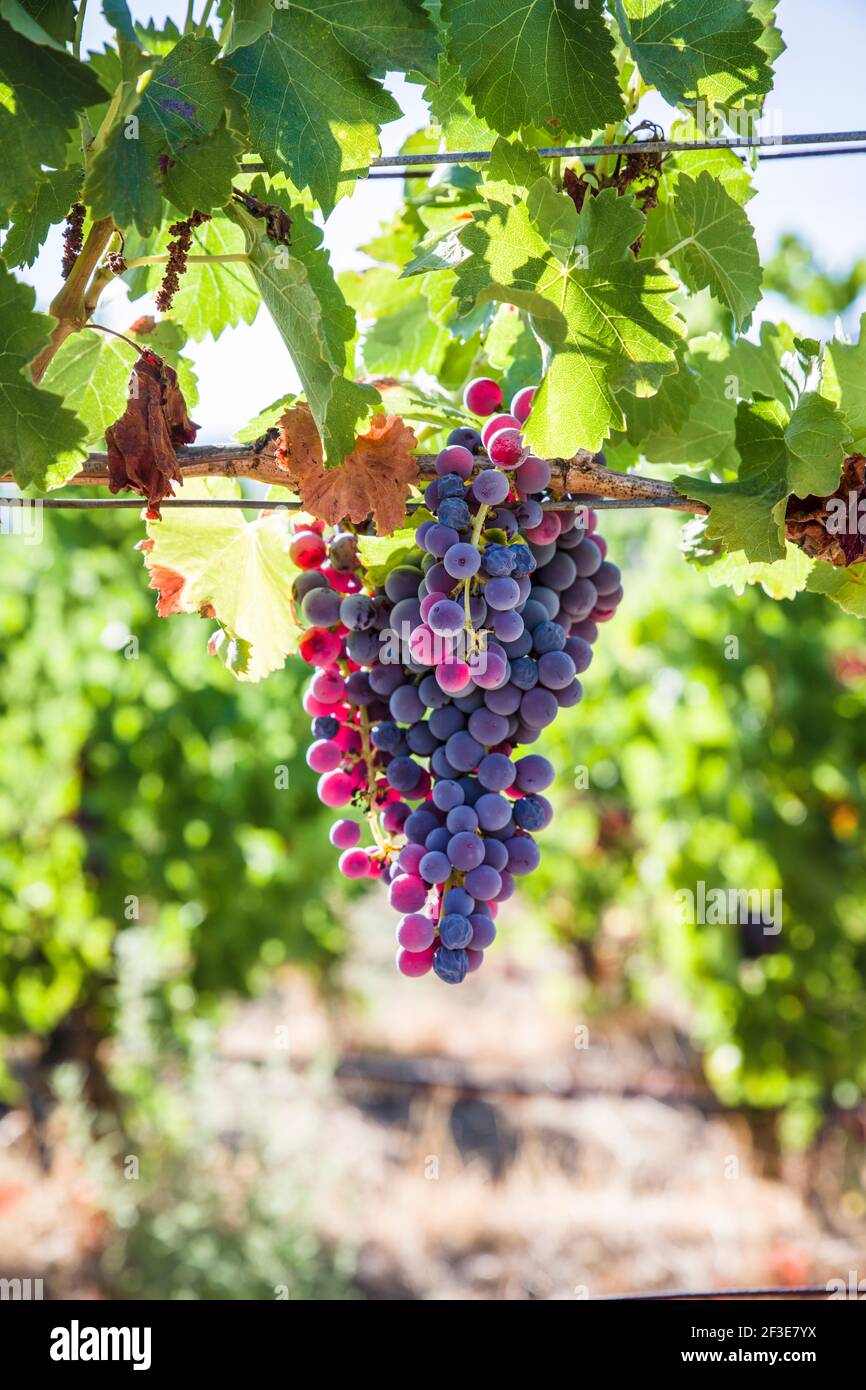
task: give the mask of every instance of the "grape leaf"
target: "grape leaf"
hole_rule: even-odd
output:
[[[755,196],[751,167],[733,149],[718,147],[707,149],[686,149],[666,154],[658,187],[660,205],[675,193],[679,175],[684,174],[696,178],[703,172],[707,172],[722,185],[727,193],[742,206]],[[706,131],[700,129],[692,116],[673,122],[670,132],[670,140],[685,144],[706,139]],[[644,250],[648,250],[650,228],[656,215],[652,213],[648,220],[648,232]],[[666,244],[671,244],[673,238],[669,238]]]
[[[81,170],[47,171],[34,190],[32,203],[28,206],[16,205],[11,209],[10,216],[12,224],[3,244],[1,255],[8,265],[33,265],[52,225],[64,221],[71,206],[77,199],[81,176]]]
[[[82,331],[68,338],[51,361],[43,379],[45,387],[56,391],[85,427],[84,445],[94,447],[100,444],[107,428],[123,413],[127,403],[129,376],[135,357],[128,345],[116,338],[90,331]]]
[[[848,344],[837,339],[832,340],[825,348],[823,377],[821,389],[823,395],[840,406],[846,414],[853,439],[853,450],[862,453],[866,447],[866,312],[861,316],[859,341],[855,344]]]
[[[281,421],[281,437],[276,456],[286,469],[291,485],[298,489],[305,510],[333,526],[345,518],[359,524],[372,513],[379,535],[388,535],[401,527],[405,514],[405,503],[411,486],[417,482],[418,471],[413,452],[416,442],[414,433],[399,416],[375,415],[368,432],[356,439],[354,448],[341,464],[328,470],[323,466],[320,437],[309,407],[303,403],[287,411]]]
[[[495,134],[487,123],[478,116],[466,92],[462,76],[457,66],[441,54],[435,78],[426,84],[424,94],[433,118],[441,128],[444,141],[444,148],[449,151],[459,151],[487,149],[493,145]]]
[[[507,399],[523,386],[535,384],[542,376],[542,362],[539,346],[526,318],[513,304],[503,304],[498,307],[484,339],[484,351],[490,365],[502,378],[501,383],[504,395]]]
[[[358,551],[365,570],[367,583],[376,587],[382,586],[393,569],[418,559],[420,553],[415,542],[416,524],[395,531],[388,536],[359,535],[358,540]]]
[[[360,273],[350,272],[340,277],[340,284],[349,303],[364,317],[375,313],[375,319],[365,332],[361,352],[366,373],[376,375],[412,375],[421,370],[437,373],[449,341],[449,333],[437,323],[423,294],[419,294],[417,284],[398,278],[397,272],[383,267]]]
[[[847,613],[860,618],[866,617],[866,562],[857,563],[844,568],[839,568],[818,561],[811,571],[806,586],[809,591],[825,595],[834,601]]]
[[[64,0],[60,3],[40,4],[30,0],[26,3],[21,0],[0,0],[0,15],[17,32],[34,43],[48,46],[61,52],[65,51],[65,44],[72,38],[74,26],[74,13],[71,5]]]
[[[736,107],[765,96],[772,88],[772,71],[767,53],[763,47],[764,25],[751,11],[747,0],[616,0],[615,9],[623,36],[645,82],[655,87],[671,106],[703,99],[711,106]]]
[[[33,202],[33,189],[44,167],[63,168],[66,161],[67,133],[74,124],[79,111],[105,100],[107,95],[94,71],[65,53],[31,43],[0,19],[0,142],[4,153],[0,164],[0,213],[17,204],[26,204]]]
[[[848,429],[844,418],[831,403],[813,392],[804,394],[790,417],[779,401],[763,399],[740,403],[737,410],[736,445],[742,461],[736,481],[721,483],[679,475],[673,483],[684,496],[707,503],[711,509],[706,532],[708,540],[719,542],[729,551],[743,551],[747,560],[772,562],[784,556],[784,522],[788,495],[825,497],[834,491],[838,483]]]
[[[749,585],[759,584],[768,596],[777,600],[785,599],[792,600],[807,587],[810,574],[816,562],[797,546],[787,541],[785,557],[772,563],[751,562],[740,552],[725,555],[703,569],[712,587],[726,586],[731,588],[740,596]]]
[[[225,53],[229,54],[238,49],[252,44],[269,31],[276,9],[274,0],[232,0],[230,18],[223,35]]]
[[[137,43],[136,29],[126,0],[102,0],[102,9],[104,18],[120,37],[131,43]]]
[[[138,110],[143,140],[155,147],[166,148],[175,153],[189,142],[199,139],[213,131],[219,123],[228,102],[231,85],[231,72],[217,60],[219,45],[211,35],[188,34],[183,36],[163,59],[144,88]]]
[[[402,0],[356,0],[347,8],[338,34],[333,24],[316,9],[293,3],[290,12],[275,12],[270,30],[249,46],[237,49],[225,60],[235,73],[234,87],[246,101],[251,138],[270,173],[285,172],[299,188],[309,187],[326,215],[379,151],[378,133],[380,126],[402,114],[395,101],[372,76],[362,60],[340,40],[350,38],[345,23],[351,16],[359,35],[366,29],[376,30],[376,16],[403,9]]]
[[[284,665],[286,657],[295,651],[301,628],[295,616],[290,590],[297,570],[289,555],[289,513],[280,509],[248,522],[240,509],[179,509],[168,512],[159,522],[147,525],[151,546],[145,552],[145,563],[151,575],[151,586],[161,592],[160,613],[203,613],[220,621],[232,640],[247,645],[246,660],[234,671],[241,679],[256,682]],[[224,491],[190,480],[185,484],[184,495],[225,495]]]
[[[117,124],[105,133],[91,161],[83,195],[95,220],[110,217],[122,228],[135,226],[143,237],[148,237],[159,224],[162,205],[157,157],[144,140],[129,137],[128,133],[136,128],[123,124]]]
[[[366,0],[317,0],[311,9],[322,21],[330,26],[335,37],[347,51],[356,55],[375,77],[383,77],[396,66],[404,72],[414,71],[430,78],[436,74],[439,51],[438,33],[420,0],[380,0],[375,5]]]
[[[786,323],[772,324],[765,321],[761,326],[758,344],[744,337],[737,338],[731,349],[731,369],[737,379],[738,387],[737,394],[743,398],[759,394],[772,397],[789,409],[791,404],[791,382],[781,366],[783,356],[794,351],[794,332]]]
[[[631,201],[609,189],[586,201],[579,215],[570,197],[556,193],[549,179],[537,179],[525,200],[509,207],[495,202],[460,232],[461,243],[471,255],[456,267],[458,287],[464,304],[491,299],[515,304],[529,314],[533,330],[546,346],[550,360],[526,433],[527,442],[542,456],[571,455],[580,447],[597,451],[611,430],[624,428],[624,416],[617,392],[625,389],[636,395],[651,394],[675,367],[675,346],[685,328],[669,298],[676,284],[652,262],[635,259],[630,247],[644,227],[644,218]]]
[[[230,199],[240,157],[243,152],[243,141],[222,121],[212,133],[200,141],[190,142],[176,151],[169,162],[162,184],[162,192],[178,211],[187,216],[195,210],[205,211],[224,206]]]
[[[296,398],[294,394],[289,393],[279,398],[270,405],[266,407],[244,426],[235,433],[235,437],[241,444],[254,443],[270,429],[277,428],[281,417],[294,403]]]
[[[147,53],[158,56],[165,56],[170,53],[182,37],[181,32],[173,20],[167,19],[160,27],[155,20],[151,20],[144,24],[134,21],[134,31]]]
[[[442,16],[447,29],[447,55],[462,74],[476,113],[496,131],[509,136],[524,126],[553,123],[574,137],[589,136],[594,130],[624,118],[623,102],[613,56],[613,41],[599,4],[577,7],[568,0],[442,0]]]
[[[706,287],[733,312],[738,329],[748,319],[759,301],[761,292],[761,266],[753,229],[743,209],[710,172],[704,171],[695,178],[682,174],[678,177],[675,196],[665,203],[665,231],[672,239],[666,248],[659,246],[657,235],[647,252],[671,261],[690,290],[697,291]]]
[[[49,316],[32,312],[36,294],[31,287],[17,282],[9,271],[0,265],[0,473],[11,472],[20,488],[58,486],[76,471],[84,454],[84,430],[74,413],[66,408],[61,397],[50,391],[38,389],[24,372],[28,363],[48,339],[54,322]]]
[[[374,390],[346,379],[346,346],[356,331],[354,316],[335,281],[326,252],[321,249],[322,234],[297,204],[289,209],[293,224],[290,245],[277,245],[268,239],[264,223],[235,205],[230,214],[244,230],[250,267],[262,298],[284,340],[299,377],[330,463],[339,463],[353,451],[358,424],[366,419],[380,398]]]

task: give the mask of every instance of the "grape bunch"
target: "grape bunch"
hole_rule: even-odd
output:
[[[407,977],[433,972],[446,983],[459,983],[479,966],[495,937],[498,906],[513,895],[516,878],[532,873],[540,861],[534,834],[549,825],[553,809],[543,794],[554,778],[551,763],[538,753],[521,753],[563,709],[579,703],[599,624],[612,618],[622,597],[619,569],[610,562],[592,510],[550,505],[550,467],[526,449],[521,431],[532,407],[533,387],[518,390],[505,414],[499,384],[484,377],[469,383],[463,401],[484,422],[480,430],[462,426],[452,431],[423,497],[430,517],[416,529],[416,550],[375,586],[367,582],[354,532],[338,530],[326,538],[322,522],[297,523],[289,551],[299,570],[292,596],[304,629],[298,652],[316,670],[303,697],[313,739],[306,755],[324,805],[363,812],[371,843],[362,847],[362,824],[347,815],[330,829],[342,874],[351,879],[378,878],[388,885],[389,904],[399,913],[397,967]]]

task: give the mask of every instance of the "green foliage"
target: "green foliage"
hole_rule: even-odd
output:
[[[565,940],[580,946],[599,1006],[630,995],[662,1009],[671,1001],[671,985],[689,1006],[694,1038],[704,1052],[707,1076],[725,1102],[791,1106],[835,1100],[852,1106],[866,1091],[866,935],[863,827],[866,817],[866,740],[862,716],[864,652],[863,624],[805,593],[795,603],[772,603],[759,591],[708,590],[701,574],[684,572],[669,548],[669,518],[640,519],[607,516],[604,525],[612,550],[636,577],[616,618],[602,632],[581,705],[563,713],[537,746],[556,763],[554,821],[544,833],[541,869],[524,883],[535,907]],[[683,915],[677,893],[702,881],[709,887],[782,889],[782,933],[750,941],[738,924],[695,923]],[[812,574],[854,575],[817,564]]]
[[[112,512],[107,519],[45,512],[42,544],[7,534],[0,545],[0,587],[3,593],[0,653],[0,727],[8,750],[0,775],[0,1020],[4,1033],[49,1033],[72,1007],[87,1005],[106,1027],[116,1006],[117,952],[128,931],[147,930],[165,973],[158,1011],[164,1025],[181,1032],[192,1014],[212,1008],[220,993],[257,990],[275,965],[294,959],[321,973],[342,949],[343,935],[324,878],[332,859],[314,780],[302,757],[309,724],[299,704],[302,673],[293,663],[265,689],[236,682],[203,648],[200,618],[159,620],[133,547],[142,525],[129,514]]]

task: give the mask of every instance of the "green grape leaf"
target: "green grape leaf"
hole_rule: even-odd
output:
[[[126,0],[102,0],[102,10],[105,19],[108,23],[122,39],[134,44],[138,42],[135,26]]]
[[[206,211],[227,204],[231,198],[233,182],[238,170],[239,159],[243,151],[243,142],[223,121],[213,132],[202,140],[186,144],[171,157],[162,184],[162,192],[179,212],[189,216],[194,210]]]
[[[219,45],[211,35],[188,34],[183,36],[163,59],[142,92],[138,113],[141,125],[141,138],[154,148],[166,148],[175,154],[191,141],[199,140],[217,127],[228,103],[231,84],[231,72],[217,60]]]
[[[476,113],[471,101],[466,92],[462,76],[457,66],[441,55],[439,61],[436,77],[425,86],[424,95],[433,118],[441,129],[446,151],[460,151],[488,149],[493,145],[495,133]]]
[[[290,246],[277,245],[268,239],[264,224],[236,205],[229,213],[244,231],[250,269],[263,300],[283,338],[301,382],[329,464],[341,463],[354,447],[359,428],[380,400],[375,390],[346,379],[346,346],[355,334],[355,319],[333,276],[328,256],[321,248],[322,233],[305,215],[302,207],[293,205],[289,211],[293,222]]]
[[[673,483],[683,495],[711,505],[706,539],[722,544],[727,551],[743,551],[747,560],[771,562],[784,557],[784,520],[788,495],[824,497],[835,491],[841,470],[847,427],[843,416],[825,399],[813,392],[804,394],[790,416],[778,401],[764,399],[740,403],[737,410],[736,445],[742,461],[736,481],[721,483],[679,475]]]
[[[244,262],[226,263],[190,262],[172,302],[171,316],[183,326],[190,338],[199,342],[211,334],[216,340],[226,328],[237,327],[241,322],[252,323],[260,306],[260,299],[249,268]],[[193,235],[192,253],[209,255],[242,254],[245,250],[245,238],[240,228],[226,216],[216,216],[196,229]],[[163,266],[150,267],[147,282],[150,289],[155,290],[162,278]],[[171,235],[164,227],[153,249],[157,252],[164,252]]]
[[[0,163],[0,214],[15,205],[32,203],[34,186],[41,177],[43,168],[63,168],[66,162],[68,132],[75,123],[78,112],[106,100],[107,94],[94,71],[65,53],[31,43],[0,19],[0,143],[3,153]]]
[[[129,379],[135,356],[127,344],[116,338],[96,332],[82,331],[68,338],[51,361],[43,379],[45,387],[58,393],[84,426],[84,445],[94,447],[100,444],[106,430],[123,414],[127,404]]]
[[[148,237],[159,224],[162,211],[162,203],[157,158],[144,140],[128,137],[135,127],[119,123],[106,133],[91,162],[84,190],[84,197],[95,220],[110,217],[122,228],[135,226],[143,237]]]
[[[61,52],[65,51],[65,45],[73,37],[74,23],[74,10],[67,0],[44,0],[26,0],[0,0],[0,16],[17,32],[34,43],[48,46]]]
[[[146,25],[139,22],[134,22],[134,31],[147,53],[157,56],[166,56],[173,50],[182,37],[181,32],[173,20],[169,19],[160,27],[155,20],[150,20]]]
[[[772,71],[767,53],[763,47],[764,25],[751,11],[747,0],[614,0],[615,11],[625,41],[645,82],[655,87],[671,106],[703,99],[710,107],[739,107],[746,103],[753,104],[772,89]]]
[[[529,325],[527,318],[512,304],[502,304],[497,309],[484,338],[484,351],[490,365],[501,377],[501,383],[504,394],[507,400],[518,390],[527,385],[534,385],[542,376],[542,362],[539,344]]]
[[[823,395],[837,404],[846,415],[853,440],[853,450],[862,453],[866,448],[866,312],[861,316],[859,341],[855,344],[849,344],[834,338],[825,348],[823,376],[821,390]]]
[[[675,192],[679,176],[685,174],[695,178],[705,171],[721,184],[727,193],[742,206],[755,196],[751,167],[733,149],[718,147],[707,149],[684,149],[665,156],[658,192],[661,205]],[[670,140],[686,144],[703,140],[706,132],[699,128],[693,116],[673,122],[670,132]],[[648,219],[651,225],[654,214]]]
[[[33,265],[52,225],[64,221],[71,206],[77,199],[81,176],[80,170],[48,171],[36,186],[32,203],[28,206],[17,205],[11,209],[10,216],[12,224],[3,244],[1,255],[8,265]]]
[[[235,671],[239,678],[254,683],[284,666],[286,657],[296,650],[298,636],[303,629],[295,615],[290,591],[297,569],[290,557],[289,513],[282,509],[248,522],[239,509],[168,509],[159,523],[148,523],[148,536],[154,543],[144,559],[151,576],[151,585],[160,593],[159,614],[206,612],[217,619],[233,642],[244,645],[244,659]],[[215,495],[208,486],[190,480],[185,484],[184,495]]]
[[[84,429],[72,411],[66,408],[61,397],[50,391],[37,388],[25,373],[27,364],[48,339],[54,322],[49,316],[32,312],[36,293],[28,286],[17,282],[9,271],[0,265],[0,432],[0,472],[11,472],[20,488],[58,486],[76,471],[84,454]]]
[[[272,21],[277,9],[273,0],[232,0],[230,19],[224,33],[224,48],[227,55],[233,53],[236,49],[251,45],[270,30]]]
[[[326,215],[379,151],[378,128],[402,113],[394,100],[372,76],[362,60],[340,40],[349,36],[346,24],[354,23],[359,35],[368,28],[373,32],[382,15],[403,8],[402,0],[358,0],[346,9],[338,31],[320,10],[293,4],[290,11],[274,13],[271,29],[252,44],[235,50],[226,61],[235,73],[234,87],[246,101],[251,139],[271,173],[285,172],[299,188],[309,187]]]
[[[866,617],[866,562],[860,562],[844,568],[837,568],[819,561],[811,570],[806,587],[811,592],[822,594],[831,599],[847,613],[860,618]]]
[[[733,312],[738,329],[748,319],[759,301],[761,292],[761,266],[753,229],[743,209],[711,173],[704,171],[695,179],[687,175],[678,176],[675,196],[665,204],[665,231],[674,238],[667,247],[653,246],[652,253],[671,261],[690,290],[697,291],[706,287]]]
[[[400,529],[387,536],[362,535],[358,536],[358,551],[367,574],[367,582],[375,587],[382,586],[392,570],[400,565],[418,562],[419,553],[415,540],[415,531],[420,522],[415,521],[411,525]]]
[[[397,272],[382,266],[360,273],[350,272],[341,277],[340,284],[348,302],[364,317],[375,314],[374,322],[364,331],[361,353],[366,373],[376,375],[413,375],[422,369],[437,374],[450,337],[448,331],[439,324],[431,313],[428,301],[414,282],[400,279]]]
[[[457,283],[464,306],[490,299],[514,304],[528,313],[533,330],[546,346],[550,360],[526,433],[527,442],[542,456],[571,455],[580,447],[597,451],[611,430],[624,428],[624,416],[617,392],[626,390],[636,395],[653,394],[666,374],[676,369],[676,346],[685,329],[669,297],[677,285],[652,262],[635,259],[630,247],[644,227],[644,218],[629,198],[618,197],[612,189],[587,199],[579,215],[569,196],[556,193],[549,179],[535,182],[526,200],[509,207],[496,203],[466,226],[459,236],[470,257],[456,267]]]
[[[798,592],[806,590],[810,574],[816,562],[801,549],[787,541],[785,557],[771,563],[749,562],[742,552],[727,554],[705,567],[703,571],[712,587],[729,586],[740,596],[749,585],[759,584],[766,594],[776,600],[793,600]]]
[[[396,66],[402,71],[414,71],[425,77],[433,77],[436,73],[439,54],[439,38],[435,27],[420,0],[380,0],[375,5],[366,0],[317,0],[310,10],[331,28],[334,36],[348,52],[358,57],[375,77],[383,77]]]
[[[783,355],[794,352],[794,331],[785,323],[773,324],[766,322],[761,325],[758,344],[743,337],[737,338],[731,349],[731,369],[737,381],[737,394],[743,398],[764,395],[778,400],[786,409],[790,408],[792,395],[791,382],[782,368]]]
[[[568,0],[442,0],[441,13],[447,29],[447,55],[462,74],[476,113],[496,131],[511,136],[525,126],[542,126],[549,122],[575,137],[590,136],[595,129],[623,120],[624,110],[613,54],[613,40],[604,20],[601,5],[576,6]]]
[[[271,429],[277,427],[284,411],[294,404],[296,400],[295,394],[289,393],[282,396],[261,411],[251,420],[234,434],[239,443],[249,444],[253,443]]]

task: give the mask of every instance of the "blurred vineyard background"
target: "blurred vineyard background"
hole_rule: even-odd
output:
[[[45,513],[42,543],[5,535],[0,542],[0,1024],[6,1040],[0,1077],[0,1277],[43,1276],[48,1297],[568,1297],[650,1287],[822,1281],[853,1268],[866,1210],[866,860],[866,630],[818,596],[775,604],[759,590],[712,589],[677,553],[678,521],[670,515],[607,513],[601,525],[627,578],[626,603],[600,636],[584,699],[543,736],[557,769],[555,824],[543,835],[543,867],[508,906],[483,973],[459,991],[393,975],[391,921],[375,894],[338,883],[324,814],[305,764],[300,662],[259,686],[239,685],[206,651],[207,625],[196,619],[158,620],[135,544],[142,534],[137,516]],[[815,315],[843,314],[858,300],[866,271],[832,278],[790,237],[769,266],[769,288]],[[783,931],[684,923],[675,895],[703,880],[709,887],[782,889]]]

